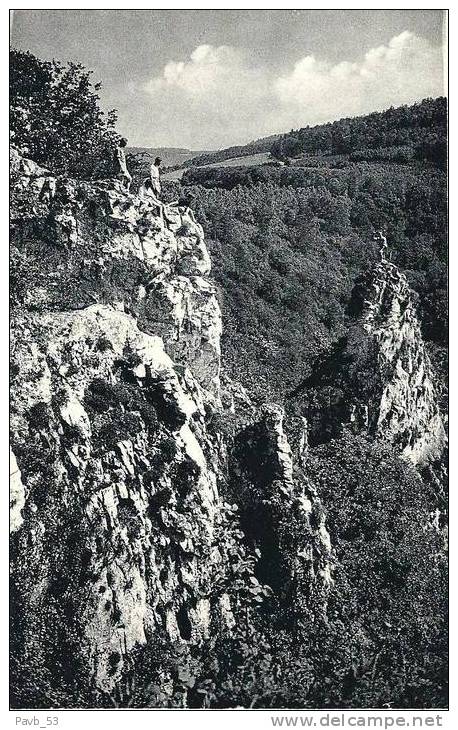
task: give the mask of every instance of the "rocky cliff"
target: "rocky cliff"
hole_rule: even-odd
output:
[[[84,677],[86,690],[111,697],[138,646],[198,646],[232,634],[240,619],[256,609],[272,591],[278,601],[320,594],[324,611],[331,578],[331,548],[320,503],[302,471],[299,458],[295,462],[283,428],[283,412],[277,405],[256,409],[240,385],[221,375],[220,339],[222,320],[215,289],[208,279],[210,264],[202,229],[188,209],[169,209],[165,218],[109,180],[93,183],[57,178],[12,150],[12,285],[11,498],[13,630],[13,662],[23,693],[14,701],[38,706],[65,705],[72,687]],[[175,696],[177,677],[164,668],[161,680],[162,703],[186,706],[186,685],[179,701]]]
[[[375,349],[380,388],[377,394],[376,407],[368,408],[367,418],[369,427],[375,436],[392,444],[415,464],[420,464],[440,458],[446,442],[444,426],[438,405],[438,400],[431,363],[424,344],[411,290],[405,277],[393,263],[382,260],[362,283],[366,293],[361,303],[359,322]],[[358,292],[354,291],[354,302],[357,311]],[[361,407],[359,403],[354,405],[354,411]]]
[[[378,440],[392,445],[396,451],[420,467],[440,459],[446,445],[446,436],[431,363],[424,344],[413,295],[405,276],[392,262],[384,259],[356,282],[349,307],[349,333],[336,344],[331,355],[318,365],[304,386],[320,394],[318,408],[314,399],[310,399],[315,442],[339,435],[342,424],[350,424],[355,431],[366,432]]]

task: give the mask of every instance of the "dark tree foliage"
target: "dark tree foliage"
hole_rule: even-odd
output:
[[[447,339],[447,183],[445,172],[425,165],[361,162],[342,169],[300,167],[194,168],[185,173],[182,184],[191,185],[196,197],[197,214],[204,227],[213,262],[213,274],[219,286],[224,319],[223,350],[225,361],[236,379],[240,379],[262,398],[282,400],[308,375],[317,355],[326,354],[347,328],[347,308],[355,279],[378,260],[378,251],[373,242],[374,230],[383,229],[387,232],[392,260],[405,272],[413,289],[418,293],[418,312],[430,353],[445,377],[445,356]]]
[[[116,113],[113,109],[106,114],[100,109],[98,91],[102,85],[91,83],[91,72],[86,70],[82,65],[73,63],[62,64],[57,61],[42,61],[30,53],[12,49],[10,56],[10,123],[12,143],[23,151],[25,155],[57,174],[66,174],[81,178],[106,177],[112,174],[113,155],[119,136],[115,131]]]
[[[312,450],[306,468],[326,506],[328,525],[337,560],[334,589],[331,594],[328,613],[330,622],[316,669],[321,677],[328,677],[327,683],[319,682],[313,691],[313,703],[317,705],[359,707],[447,707],[447,566],[443,534],[434,526],[431,516],[437,498],[409,464],[393,456],[392,450],[345,432],[342,438]]]
[[[270,150],[272,155],[280,158],[295,157],[306,154],[328,153],[335,154],[357,154],[357,159],[397,159],[404,162],[408,157],[407,147],[417,158],[428,160],[440,166],[446,166],[447,102],[444,96],[436,99],[427,99],[411,106],[404,105],[400,107],[355,118],[346,118],[327,124],[293,130],[273,142]]]

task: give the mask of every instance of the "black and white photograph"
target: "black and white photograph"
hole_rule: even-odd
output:
[[[431,9],[9,9],[9,112],[10,467],[9,702],[12,727],[35,715],[43,727],[66,723],[50,710],[165,710],[169,713],[134,715],[144,728],[167,728],[178,710],[217,720],[211,711],[230,710],[230,726],[256,717],[257,726],[319,726],[317,711],[347,723],[350,712],[410,712],[438,728],[449,707],[448,682],[448,10]]]

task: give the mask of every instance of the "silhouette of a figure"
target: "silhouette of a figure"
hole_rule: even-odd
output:
[[[162,191],[161,187],[160,174],[160,166],[162,161],[160,157],[156,157],[154,162],[150,168],[150,173],[152,188],[156,196],[160,198]]]
[[[127,145],[127,139],[122,137],[116,150],[116,157],[115,157],[117,169],[117,179],[119,179],[123,187],[125,187],[126,191],[129,192],[130,185],[132,181],[132,178],[127,168],[125,149]]]
[[[380,230],[375,233],[374,237],[374,241],[378,243],[380,252],[381,260],[383,262],[388,261],[389,257],[387,256],[388,246],[387,239],[381,230]]]

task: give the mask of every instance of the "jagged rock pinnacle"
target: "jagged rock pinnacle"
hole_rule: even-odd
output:
[[[359,284],[355,299],[359,301],[354,333],[361,327],[372,350],[372,371],[375,376],[373,393],[366,387],[366,424],[376,437],[392,444],[417,465],[440,457],[446,441],[444,428],[439,410],[431,363],[425,348],[412,294],[405,275],[392,263],[384,258]]]

